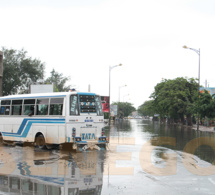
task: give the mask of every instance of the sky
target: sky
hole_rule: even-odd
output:
[[[90,0],[0,0],[0,17],[1,21],[0,38],[0,46],[19,50],[23,48],[27,51],[29,57],[40,59],[46,66],[46,78],[53,69],[65,76],[70,76],[71,80],[67,83],[75,87],[80,91],[88,91],[89,84],[92,92],[105,96],[109,96],[109,67],[121,64],[111,70],[111,101],[121,101],[131,102],[136,108],[148,100],[156,85],[163,79],[173,79],[179,77],[198,78],[198,69],[199,57],[197,53],[188,49],[182,49],[183,45],[200,50],[200,84],[204,86],[207,79],[209,87],[215,87],[215,60],[214,56],[215,46],[215,0],[209,0]]]

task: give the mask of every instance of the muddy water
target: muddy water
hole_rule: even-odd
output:
[[[165,126],[158,123],[146,120],[131,120],[127,121],[120,121],[113,124],[106,128],[106,133],[110,138],[110,143],[106,151],[89,151],[81,153],[77,153],[66,150],[36,150],[32,147],[14,146],[0,146],[0,194],[24,194],[45,195],[49,194],[53,195],[98,194],[151,194],[214,194],[215,180],[214,152],[215,150],[215,133],[211,132],[201,132],[179,126]]]

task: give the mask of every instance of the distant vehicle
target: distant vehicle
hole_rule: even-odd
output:
[[[132,116],[128,116],[128,119],[133,119],[133,117]]]
[[[143,119],[142,116],[135,116],[135,119]]]
[[[37,148],[51,148],[57,144],[70,143],[72,144],[72,148],[78,151],[85,150],[89,148],[104,149],[108,140],[105,135],[104,123],[104,119],[100,97],[94,93],[68,92],[60,92],[58,93],[49,93],[31,94],[13,95],[0,98],[1,105],[0,106],[0,140],[6,142],[34,142]]]

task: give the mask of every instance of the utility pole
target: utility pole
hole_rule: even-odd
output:
[[[185,44],[183,47],[185,49],[189,49],[193,51],[198,54],[199,58],[198,71],[198,92],[197,90],[198,98],[198,105],[197,120],[197,130],[199,130],[199,96],[200,90],[199,92],[200,84],[200,48],[198,49],[191,48],[186,46]]]
[[[3,52],[0,51],[0,96],[2,96],[3,95],[2,90],[3,90],[2,87],[3,73]]]
[[[89,83],[88,88],[88,92],[91,92],[91,85]]]

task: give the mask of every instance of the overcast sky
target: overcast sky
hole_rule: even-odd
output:
[[[121,101],[128,101],[132,103],[137,107],[147,100],[154,89],[154,86],[164,78],[171,79],[178,77],[198,77],[198,55],[192,51],[181,48],[184,45],[201,50],[201,83],[203,86],[207,78],[210,87],[215,87],[215,73],[214,69],[215,65],[215,29],[214,25],[215,19],[215,0],[209,0],[90,0],[0,0],[0,16],[1,20],[0,37],[0,48],[2,46],[19,50],[23,48],[28,51],[28,55],[34,58],[38,58],[46,64],[46,77],[53,68],[57,71],[72,78],[69,84],[77,86],[80,91],[88,91],[88,85],[91,84],[91,91],[103,95],[108,95],[109,89],[109,67],[122,63],[122,66],[112,69],[111,74],[111,101],[118,101],[120,86],[127,85],[127,87],[122,87],[120,91]]]

